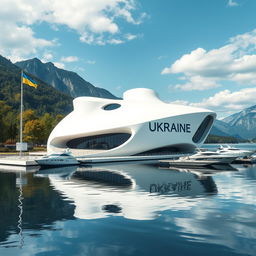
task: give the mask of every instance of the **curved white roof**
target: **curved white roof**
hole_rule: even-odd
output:
[[[108,151],[108,156],[121,155],[131,155],[157,148],[180,144],[188,144],[194,148],[197,142],[193,142],[192,138],[203,121],[207,116],[211,116],[212,121],[215,118],[216,114],[210,110],[173,104],[163,102],[153,90],[144,88],[138,88],[126,91],[123,96],[123,99],[106,99],[91,97],[79,97],[73,100],[74,110],[55,127],[48,140],[48,149],[52,148],[51,152],[60,148],[65,149],[67,141],[77,138],[82,138],[90,136],[115,133],[127,133],[132,135],[128,142],[115,147]],[[181,125],[184,127],[189,127],[187,131],[179,131],[178,128],[170,131],[169,127]],[[205,128],[206,132],[204,138],[207,134],[212,123]],[[154,129],[158,131],[153,132]]]
[[[213,113],[211,110],[204,109],[168,103],[161,101],[157,95],[153,90],[144,88],[138,88],[136,89],[132,89],[125,92],[123,100],[115,100],[90,97],[79,97],[73,100],[74,110],[66,121],[68,123],[66,127],[68,133],[71,131],[70,126],[72,126],[72,131],[80,133],[81,132],[92,132],[96,130],[100,130],[104,123],[104,129],[112,129],[118,127],[125,127],[131,125],[164,118],[180,115],[186,115],[192,113],[200,113],[204,112]],[[112,103],[119,103],[121,107],[113,110],[104,110],[104,106]],[[73,124],[78,122],[81,123],[87,124],[82,127],[78,125],[74,127]],[[63,133],[64,126],[61,128]]]

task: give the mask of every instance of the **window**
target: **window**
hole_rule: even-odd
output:
[[[112,133],[110,134],[105,134],[93,136],[84,137],[76,138],[71,140],[66,143],[67,147],[73,149],[82,149],[95,150],[93,149],[107,150],[120,146],[130,138],[131,134],[125,133]]]
[[[114,110],[120,107],[121,105],[116,103],[113,103],[106,105],[102,108],[105,110]]]
[[[194,143],[198,143],[202,141],[205,137],[211,127],[213,123],[214,119],[211,115],[208,115],[203,121],[200,125],[193,137],[192,139]]]

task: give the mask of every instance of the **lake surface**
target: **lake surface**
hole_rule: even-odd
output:
[[[229,167],[222,167],[215,170],[209,169],[174,169],[161,168],[151,165],[124,164],[120,165],[102,165],[90,167],[65,167],[52,169],[34,170],[30,172],[0,171],[0,255],[105,255],[175,255],[179,256],[186,255],[255,255],[256,251],[256,165],[233,165]]]

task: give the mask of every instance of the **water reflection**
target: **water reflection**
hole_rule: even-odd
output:
[[[195,243],[200,244],[201,255],[207,254],[209,245],[212,252],[217,253],[225,247],[226,255],[234,255],[239,254],[254,255],[256,240],[256,200],[255,196],[256,188],[256,167],[235,166],[228,168],[221,167],[213,169],[164,169],[151,165],[128,164],[130,165],[111,165],[87,167],[66,167],[51,169],[45,169],[32,173],[8,173],[0,172],[0,255],[2,247],[10,249],[14,247],[23,251],[25,255],[31,255],[52,250],[52,255],[79,255],[86,251],[93,255],[119,255],[133,247],[132,255],[155,255],[154,247],[165,248],[164,254],[168,254],[171,248],[179,255],[199,255]],[[70,249],[63,253],[63,245]],[[101,252],[97,252],[97,248],[101,248]],[[30,252],[32,246],[34,251]]]
[[[52,174],[49,169],[47,174],[43,170],[36,175],[46,175],[48,176],[52,186],[63,195],[73,201],[75,206],[74,217],[84,219],[96,219],[110,216],[112,214],[117,214],[129,219],[146,220],[153,219],[158,216],[160,211],[178,208],[191,208],[199,199],[195,200],[190,200],[195,197],[200,197],[203,201],[203,195],[209,195],[217,193],[216,184],[211,176],[198,175],[186,169],[181,170],[177,169],[164,169],[151,165],[107,165],[109,166],[87,167],[67,167],[60,173],[56,170],[52,169]]]
[[[7,241],[8,237],[18,233],[18,237],[14,237],[11,241],[0,243],[6,247],[10,247],[15,246],[22,247],[24,242],[23,229],[33,229],[35,234],[42,229],[52,229],[55,221],[57,220],[74,219],[73,215],[75,206],[63,200],[62,196],[50,186],[49,179],[45,178],[35,177],[33,173],[14,173],[10,172],[6,173],[0,172],[0,241]]]

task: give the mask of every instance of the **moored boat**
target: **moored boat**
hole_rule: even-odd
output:
[[[251,150],[247,150],[234,147],[229,146],[229,145],[225,147],[221,145],[218,149],[217,152],[219,153],[228,155],[233,156],[237,158],[248,158],[252,156],[255,152],[256,151]]]
[[[73,165],[78,165],[79,163],[79,161],[73,156],[72,156],[71,152],[67,151],[66,151],[62,153],[57,153],[51,154],[35,160],[39,165],[44,166],[56,166]]]
[[[220,164],[229,164],[235,160],[237,156],[233,156],[229,154],[221,153],[213,151],[199,151],[193,155],[181,157],[177,159],[173,160],[166,160],[163,162],[169,163],[170,166],[183,166],[181,167],[188,166],[206,166]]]

